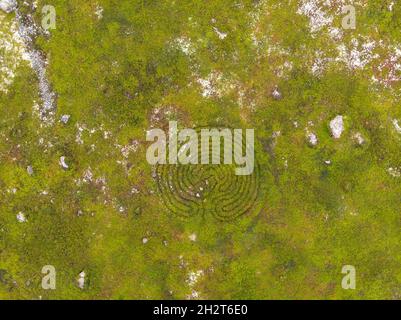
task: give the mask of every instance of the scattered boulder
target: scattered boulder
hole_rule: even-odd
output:
[[[330,128],[332,136],[336,139],[339,139],[341,136],[344,130],[344,125],[343,116],[339,115],[338,114],[330,123]]]

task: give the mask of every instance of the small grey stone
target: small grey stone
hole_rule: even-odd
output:
[[[282,95],[280,91],[279,92],[278,87],[277,87],[273,90],[272,95],[272,97],[276,100],[280,100],[282,99]]]
[[[311,146],[316,146],[318,143],[318,139],[315,133],[309,132],[307,132],[307,137],[308,141]]]
[[[63,124],[67,124],[70,118],[70,115],[63,115],[60,120]]]
[[[33,175],[33,170],[32,166],[28,166],[27,168],[27,172],[30,176]]]

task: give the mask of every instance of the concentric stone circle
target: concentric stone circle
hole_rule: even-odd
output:
[[[239,167],[235,162],[232,164],[223,164],[224,156],[223,151],[220,154],[221,164],[158,164],[156,167],[156,179],[160,194],[167,209],[175,215],[185,218],[189,218],[197,216],[210,216],[221,221],[232,221],[242,216],[252,214],[256,209],[256,203],[258,198],[260,185],[260,173],[256,158],[253,173],[249,175],[235,175],[235,169]],[[241,147],[245,153],[245,141]],[[210,157],[214,152],[210,147]],[[195,129],[199,134],[202,128]]]

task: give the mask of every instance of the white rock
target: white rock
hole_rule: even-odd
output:
[[[67,169],[70,167],[66,164],[65,160],[65,157],[63,156],[61,157],[60,158],[59,163],[62,167],[63,169]]]
[[[99,5],[96,6],[95,15],[97,16],[98,20],[102,19],[103,17],[103,11],[104,11],[103,7],[102,7]]]
[[[16,217],[17,217],[18,222],[23,223],[27,221],[25,216],[24,213],[20,212],[19,212]]]
[[[15,0],[0,0],[0,9],[6,12],[7,13],[9,13],[15,10],[17,6],[17,4]]]
[[[188,285],[192,287],[193,286],[198,282],[199,278],[203,276],[204,275],[204,271],[203,270],[199,270],[195,272],[193,271],[189,272],[188,277],[186,281],[188,284]]]
[[[143,244],[149,243],[147,242],[149,241],[148,238],[143,238],[142,241]]]
[[[85,278],[86,274],[83,270],[79,275],[79,277],[77,281],[78,282],[78,286],[80,289],[84,289],[85,283]]]
[[[197,240],[197,235],[194,233],[190,235],[189,236],[190,241],[196,242],[195,241]]]
[[[313,146],[317,145],[318,141],[316,134],[315,134],[311,132],[307,132],[307,137],[309,144]]]
[[[29,175],[33,175],[33,170],[32,166],[28,166],[27,168],[27,172]]]
[[[219,38],[219,39],[224,40],[227,36],[229,34],[220,31],[215,27],[213,27],[214,31],[215,31]]]
[[[67,124],[70,118],[70,115],[63,115],[60,120],[62,123]]]
[[[35,104],[35,109],[34,111],[42,121],[45,126],[53,124],[56,105],[56,95],[52,90],[47,74],[47,69],[48,61],[41,51],[35,48],[34,44],[35,38],[39,33],[40,28],[36,25],[32,15],[23,15],[19,13],[15,16],[18,23],[18,33],[23,43],[26,50],[24,55],[29,62],[36,75],[38,82],[39,92],[38,92],[42,102],[40,106]]]
[[[27,53],[27,49],[25,45],[24,40],[19,31],[19,25],[16,19],[9,19],[3,12],[4,8],[6,8],[4,1],[0,0],[1,7],[0,8],[0,92],[8,93],[9,88],[13,82],[18,73],[18,67],[28,61],[29,61],[29,56]]]
[[[344,130],[344,127],[343,116],[338,115],[340,116],[336,116],[330,123],[330,128],[332,136],[336,139],[339,139],[341,136]]]
[[[279,91],[277,87],[273,90],[272,95],[275,100],[279,100],[282,99],[282,95],[280,91]]]

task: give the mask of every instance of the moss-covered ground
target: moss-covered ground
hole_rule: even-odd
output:
[[[401,85],[396,52],[401,46],[401,4],[385,0],[355,1],[357,29],[343,30],[338,8],[343,2],[308,1],[318,4],[334,20],[314,32],[311,28],[312,19],[300,11],[301,1],[215,0],[211,1],[89,0],[38,0],[34,18],[40,24],[43,5],[55,6],[57,28],[36,39],[36,45],[48,58],[47,76],[57,97],[55,124],[44,124],[32,107],[41,103],[37,78],[28,63],[22,62],[15,68],[15,77],[7,92],[0,92],[0,299],[231,299],[397,299],[401,297],[401,137],[394,120],[401,122]],[[165,127],[169,120],[177,120],[181,127],[224,126],[255,129],[257,157],[261,175],[258,213],[222,223],[210,217],[181,218],[166,209],[146,157],[146,131],[153,127]],[[57,272],[57,290],[44,290],[41,286],[44,265],[53,265]],[[356,269],[356,290],[344,290],[341,285],[343,265],[353,265]],[[344,130],[340,139],[332,138],[329,124],[338,114],[344,117]],[[325,65],[319,73],[312,70],[318,56]],[[329,28],[339,28],[342,38],[332,39]],[[319,143],[312,146],[308,139],[307,132],[316,134]],[[83,270],[86,276],[84,288],[78,287],[77,280]],[[5,21],[13,21],[16,13],[0,13]],[[64,171],[58,162],[62,155],[70,168]],[[363,56],[353,65],[352,49]],[[341,57],[341,44],[351,55]],[[360,144],[354,139],[359,132],[365,141]],[[58,120],[64,115],[71,115],[66,124]],[[25,222],[19,222],[16,215],[24,213]],[[370,53],[367,49],[369,41],[376,44]],[[0,26],[1,32],[7,32],[5,23]],[[280,99],[271,93],[280,91]]]

